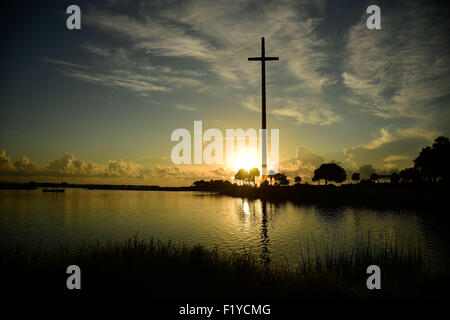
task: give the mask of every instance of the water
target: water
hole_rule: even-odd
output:
[[[300,252],[307,253],[308,247],[311,255],[329,248],[352,248],[356,240],[367,241],[370,232],[372,246],[379,245],[381,241],[396,242],[405,247],[421,248],[433,266],[446,266],[449,237],[439,224],[425,218],[423,213],[408,211],[384,211],[368,209],[342,208],[322,208],[315,206],[297,206],[291,203],[276,204],[217,195],[212,193],[192,192],[130,191],[118,191],[66,189],[65,193],[44,193],[39,190],[0,190],[0,216],[1,250],[20,247],[31,251],[39,246],[55,249],[61,243],[81,244],[100,240],[123,241],[137,233],[142,238],[153,238],[176,243],[203,244],[209,247],[216,246],[224,252],[238,252],[249,251],[264,261],[296,263],[300,258]]]

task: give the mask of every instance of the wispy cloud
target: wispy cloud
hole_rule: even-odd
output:
[[[323,5],[315,4],[309,1],[283,1],[283,3],[269,3],[259,7],[257,11],[247,10],[252,1],[216,2],[193,0],[165,7],[154,4],[139,6],[139,15],[134,14],[118,13],[109,6],[98,5],[86,10],[85,21],[91,28],[96,28],[106,35],[121,39],[125,45],[113,48],[90,43],[82,44],[81,48],[98,57],[95,61],[100,70],[87,73],[65,71],[64,74],[82,80],[106,85],[124,87],[137,92],[157,90],[164,91],[187,88],[203,91],[210,89],[210,77],[215,77],[226,86],[237,90],[248,89],[257,90],[261,81],[257,76],[259,68],[256,63],[248,63],[247,56],[259,54],[260,37],[264,36],[271,40],[267,42],[267,50],[273,54],[282,56],[280,62],[273,66],[276,77],[290,77],[291,92],[314,92],[319,98],[323,86],[330,81],[329,77],[319,70],[327,60],[327,42],[316,34],[315,27],[321,20],[307,16],[301,6],[317,6],[323,9]],[[294,110],[296,120],[300,120],[300,113],[304,118],[303,122],[316,123],[323,125],[335,122],[338,118],[333,112],[331,107],[319,103],[314,105],[314,111],[304,110],[309,100],[302,109]],[[168,59],[177,58],[181,59],[175,71],[167,60],[159,60],[159,56]],[[120,81],[110,71],[112,66],[123,71]],[[278,114],[289,114],[293,112],[281,106]],[[156,59],[166,65],[158,66],[151,62]],[[197,65],[197,69],[191,68],[185,68],[193,64]],[[281,98],[288,97],[289,93],[285,92]],[[140,79],[136,79],[136,74],[140,74]],[[220,83],[215,90],[220,90]]]
[[[44,58],[40,58],[40,60],[45,62],[47,63],[59,65],[69,67],[80,69],[88,69],[92,67],[73,63],[65,61],[57,60],[58,59]]]
[[[184,105],[180,104],[177,104],[175,107],[180,110],[191,111],[195,111],[199,110],[197,108]]]
[[[273,105],[268,112],[270,114],[294,119],[298,125],[305,124],[312,124],[324,126],[326,125],[330,125],[341,120],[341,116],[335,113],[329,105],[318,98],[306,97],[296,99],[290,98],[277,98],[273,99]],[[260,102],[253,97],[247,97],[241,104],[247,109],[256,112],[261,112]]]
[[[383,28],[378,31],[368,30],[363,23],[359,23],[351,28],[347,45],[345,70],[342,74],[344,83],[354,93],[363,109],[378,116],[386,118],[410,118],[420,120],[427,119],[435,114],[430,109],[434,100],[447,96],[450,92],[448,85],[450,81],[450,67],[448,63],[450,56],[448,48],[450,30],[447,16],[439,14],[441,9],[436,5],[413,1],[409,3],[401,10],[383,13]]]
[[[383,11],[381,30],[367,30],[365,22],[367,16],[364,10],[360,11],[361,18],[352,25],[346,25],[339,40],[320,31],[325,21],[332,16],[336,27],[340,26],[337,16],[324,10],[330,5],[325,1],[277,1],[256,5],[254,1],[220,1],[190,0],[162,5],[158,2],[129,2],[124,10],[117,10],[109,4],[99,4],[86,8],[83,20],[90,29],[102,35],[99,41],[79,44],[80,48],[90,57],[89,63],[78,63],[46,58],[42,60],[56,66],[65,76],[100,85],[125,89],[138,94],[155,93],[171,97],[162,101],[180,110],[197,111],[196,104],[183,98],[194,92],[204,94],[198,98],[210,104],[226,95],[234,103],[254,112],[260,112],[260,64],[247,61],[247,57],[260,55],[260,37],[266,36],[266,54],[280,57],[279,61],[268,64],[268,112],[280,119],[303,125],[329,126],[331,142],[339,122],[353,127],[356,135],[364,136],[367,140],[354,146],[349,145],[345,151],[347,165],[356,169],[367,162],[380,167],[409,166],[418,149],[440,134],[448,132],[450,67],[450,32],[447,14],[440,14],[438,5],[420,1],[402,2]]]

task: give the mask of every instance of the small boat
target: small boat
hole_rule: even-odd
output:
[[[53,188],[55,189],[49,189],[46,188],[42,189],[42,192],[63,192],[66,190],[64,189],[57,189]]]

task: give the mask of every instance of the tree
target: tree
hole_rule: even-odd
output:
[[[249,178],[253,183],[254,187],[255,185],[256,187],[255,178],[260,176],[260,172],[258,168],[252,168],[251,170],[250,168],[249,175],[248,173]]]
[[[450,142],[448,138],[443,136],[440,136],[434,140],[434,145],[423,148],[418,156],[414,161],[414,167],[420,172],[421,176],[426,178],[432,182],[435,182],[439,177],[445,179],[449,179],[450,167]]]
[[[375,181],[376,181],[380,178],[378,174],[374,172],[374,174],[373,172],[370,176],[370,180]]]
[[[395,172],[391,174],[390,177],[390,181],[392,184],[396,184],[398,183],[400,179],[400,175],[397,173]]]
[[[278,186],[285,185],[289,185],[289,181],[284,173],[278,173],[274,175],[275,185],[280,185]]]
[[[235,178],[237,181],[241,181],[243,183],[248,179],[249,175],[249,174],[246,169],[241,169],[236,173]]]
[[[330,181],[336,182],[337,183],[341,183],[346,180],[346,173],[344,169],[338,165],[334,163],[324,163],[318,168],[314,171],[314,175],[312,179],[312,181],[318,181],[319,185],[320,184],[320,180],[325,180],[325,185]]]
[[[296,185],[299,185],[301,183],[302,179],[300,176],[296,176],[294,179]]]
[[[407,168],[402,170],[401,170],[399,176],[400,174],[400,179],[404,182],[417,182],[420,178],[420,173],[418,169],[414,168]]]
[[[197,188],[203,188],[207,186],[209,184],[204,180],[197,180],[199,181],[194,181],[193,186]]]
[[[360,180],[360,173],[353,173],[351,179],[355,182],[356,182]]]

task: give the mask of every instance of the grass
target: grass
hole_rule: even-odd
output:
[[[224,253],[216,248],[210,249],[200,245],[190,246],[140,239],[136,236],[122,242],[100,242],[78,246],[61,245],[57,251],[50,251],[40,248],[30,255],[17,250],[2,253],[1,266],[5,280],[2,286],[3,294],[11,296],[33,295],[97,297],[147,297],[159,300],[205,299],[210,300],[231,299],[278,299],[282,300],[311,299],[396,299],[449,297],[446,291],[449,281],[446,273],[430,273],[420,249],[409,249],[399,246],[396,242],[376,240],[377,246],[370,242],[372,237],[368,234],[368,241],[355,240],[353,247],[345,249],[327,245],[320,255],[311,253],[313,247],[309,246],[300,253],[301,258],[298,264],[269,265],[260,263],[257,257],[249,253]],[[66,269],[71,263],[81,267],[82,290],[68,291],[65,285],[67,277]],[[366,268],[373,263],[381,267],[382,290],[368,290],[366,286]]]

